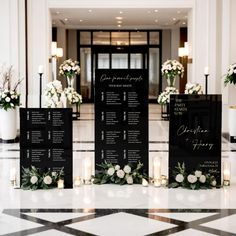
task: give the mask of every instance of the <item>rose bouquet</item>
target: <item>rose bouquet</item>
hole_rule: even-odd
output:
[[[166,89],[159,95],[157,100],[160,105],[162,105],[166,104],[170,102],[170,95],[173,94],[179,94],[179,91],[174,87],[166,87]]]
[[[134,167],[130,164],[125,165],[123,169],[118,165],[114,165],[105,161],[105,162],[100,165],[99,166],[103,169],[97,173],[93,177],[93,183],[96,184],[102,184],[111,183],[123,185],[126,184],[131,184],[135,183],[138,184],[142,184],[142,180],[147,178],[147,176],[142,170],[143,164],[139,162],[136,166],[137,167]]]
[[[177,171],[173,171],[173,176],[176,182],[169,184],[169,187],[172,188],[182,187],[184,188],[196,190],[197,189],[210,189],[214,187],[218,187],[221,185],[217,184],[215,176],[212,175],[208,173],[204,173],[200,170],[198,169],[190,173],[188,173],[187,174],[185,165],[186,164],[182,163],[182,166],[179,162],[176,168],[175,166],[176,170]]]
[[[187,83],[185,87],[185,92],[183,93],[188,94],[203,94],[202,88],[201,85],[192,83]]]
[[[57,182],[61,179],[63,179],[64,173],[63,167],[61,170],[57,171],[51,171],[50,169],[45,172],[33,166],[30,168],[26,168],[22,167],[22,183],[21,188],[25,190],[47,189],[58,187],[57,186]]]
[[[70,78],[75,75],[79,74],[80,72],[79,62],[77,61],[73,61],[72,59],[68,59],[66,60],[60,65],[59,70],[59,75],[67,77],[71,77]]]
[[[164,62],[161,69],[162,75],[166,77],[166,78],[171,77],[176,77],[177,75],[181,77],[183,77],[184,72],[184,68],[182,64],[179,61],[175,60],[166,60],[168,61]]]

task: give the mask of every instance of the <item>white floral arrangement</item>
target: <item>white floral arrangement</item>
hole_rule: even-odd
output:
[[[82,96],[78,93],[77,93],[75,89],[71,87],[66,88],[64,89],[64,93],[70,104],[76,104],[80,105],[82,102]]]
[[[45,98],[45,106],[48,108],[56,108],[61,106],[61,102],[60,99],[63,92],[62,85],[60,81],[56,80],[53,81],[48,83],[46,86],[44,94]]]
[[[220,187],[220,183],[219,185],[216,181],[216,177],[208,173],[203,173],[202,171],[198,169],[190,173],[188,173],[187,174],[185,165],[186,164],[182,163],[182,166],[179,162],[177,167],[175,167],[177,171],[173,171],[173,176],[176,182],[172,182],[169,186],[171,188],[183,187],[184,188],[196,190],[199,189],[210,189],[214,187]]]
[[[13,66],[7,67],[6,68],[3,64],[1,67],[0,76],[0,108],[2,108],[7,111],[9,109],[14,109],[18,106],[20,106],[20,95],[17,91],[17,89],[19,85],[23,79],[20,79],[13,85]]]
[[[30,190],[45,189],[49,189],[57,187],[57,182],[61,179],[63,179],[64,173],[64,171],[62,167],[60,171],[52,171],[49,169],[45,172],[44,172],[38,168],[34,167],[36,166],[31,166],[31,168],[26,168],[22,167],[22,181],[21,188],[25,190]]]
[[[102,168],[102,170],[97,173],[93,177],[93,184],[105,184],[110,183],[123,185],[126,184],[131,184],[135,183],[138,184],[142,184],[143,179],[147,179],[147,175],[142,171],[143,165],[141,162],[137,163],[136,167],[134,167],[130,164],[125,165],[123,169],[118,165],[114,165],[105,161],[105,162],[98,166]]]
[[[203,94],[202,88],[200,84],[191,83],[187,83],[185,87],[185,92],[183,93],[188,94]]]
[[[169,60],[165,61],[162,65],[161,71],[163,76],[167,77],[165,78],[171,77],[173,78],[178,75],[178,76],[183,77],[184,73],[184,67],[179,61],[175,60]]]
[[[232,84],[230,83],[236,84],[236,63],[234,63],[230,65],[228,69],[227,74],[226,74],[224,82],[225,86],[229,83]]]
[[[71,77],[70,78],[75,75],[80,74],[80,69],[79,62],[77,61],[73,61],[72,59],[68,59],[64,61],[59,67],[59,75],[67,77]]]
[[[170,95],[173,94],[179,94],[179,91],[174,87],[166,87],[164,91],[159,95],[157,100],[160,105],[162,105],[166,104],[170,102]]]

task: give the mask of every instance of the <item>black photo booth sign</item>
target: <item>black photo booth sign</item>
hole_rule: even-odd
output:
[[[180,164],[185,163],[187,173],[189,173],[196,170],[196,169],[201,170],[205,173],[209,173],[216,177],[217,184],[221,184],[221,124],[222,108],[221,95],[170,95],[170,115],[169,138],[169,175],[170,183],[175,182],[173,172],[179,161]]]
[[[72,109],[68,108],[62,109],[52,108],[54,109],[46,108],[21,108],[20,111],[20,167],[22,172],[22,167],[27,168],[34,166],[46,171],[49,167],[51,171],[59,171],[64,166],[64,180],[65,188],[72,188],[73,184],[72,165]]]
[[[123,166],[129,163],[135,166],[139,161],[144,164],[144,171],[148,174],[148,81],[147,70],[135,69],[132,70],[120,69],[109,70],[99,69],[96,70],[95,93],[95,155],[96,169],[100,168],[96,165],[102,163],[105,161]]]

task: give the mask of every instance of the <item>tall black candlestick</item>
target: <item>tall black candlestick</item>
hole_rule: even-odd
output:
[[[39,73],[40,84],[39,85],[39,108],[41,108],[41,101],[42,87],[42,77],[43,73]]]
[[[207,96],[208,92],[208,78],[209,74],[205,74],[205,81],[206,79],[205,84],[205,93]]]

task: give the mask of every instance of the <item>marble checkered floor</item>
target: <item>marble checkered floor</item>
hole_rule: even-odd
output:
[[[144,187],[137,185],[128,186],[106,185],[99,186],[88,185],[73,189],[60,190],[56,189],[50,190],[26,191],[12,188],[9,181],[10,169],[19,166],[19,143],[13,144],[0,144],[0,235],[58,235],[91,235],[112,236],[167,235],[189,235],[193,236],[218,235],[236,235],[236,145],[230,143],[222,137],[222,157],[230,159],[232,176],[231,186],[220,189],[194,191],[181,189],[175,189]],[[93,105],[84,104],[81,108],[81,117],[79,121],[73,122],[74,129],[73,138],[73,147],[74,177],[82,174],[81,164],[82,159],[88,156],[94,159],[94,116]],[[149,109],[149,158],[158,155],[162,157],[162,174],[167,174],[168,158],[168,122],[160,119],[160,109],[158,105],[150,104]]]

